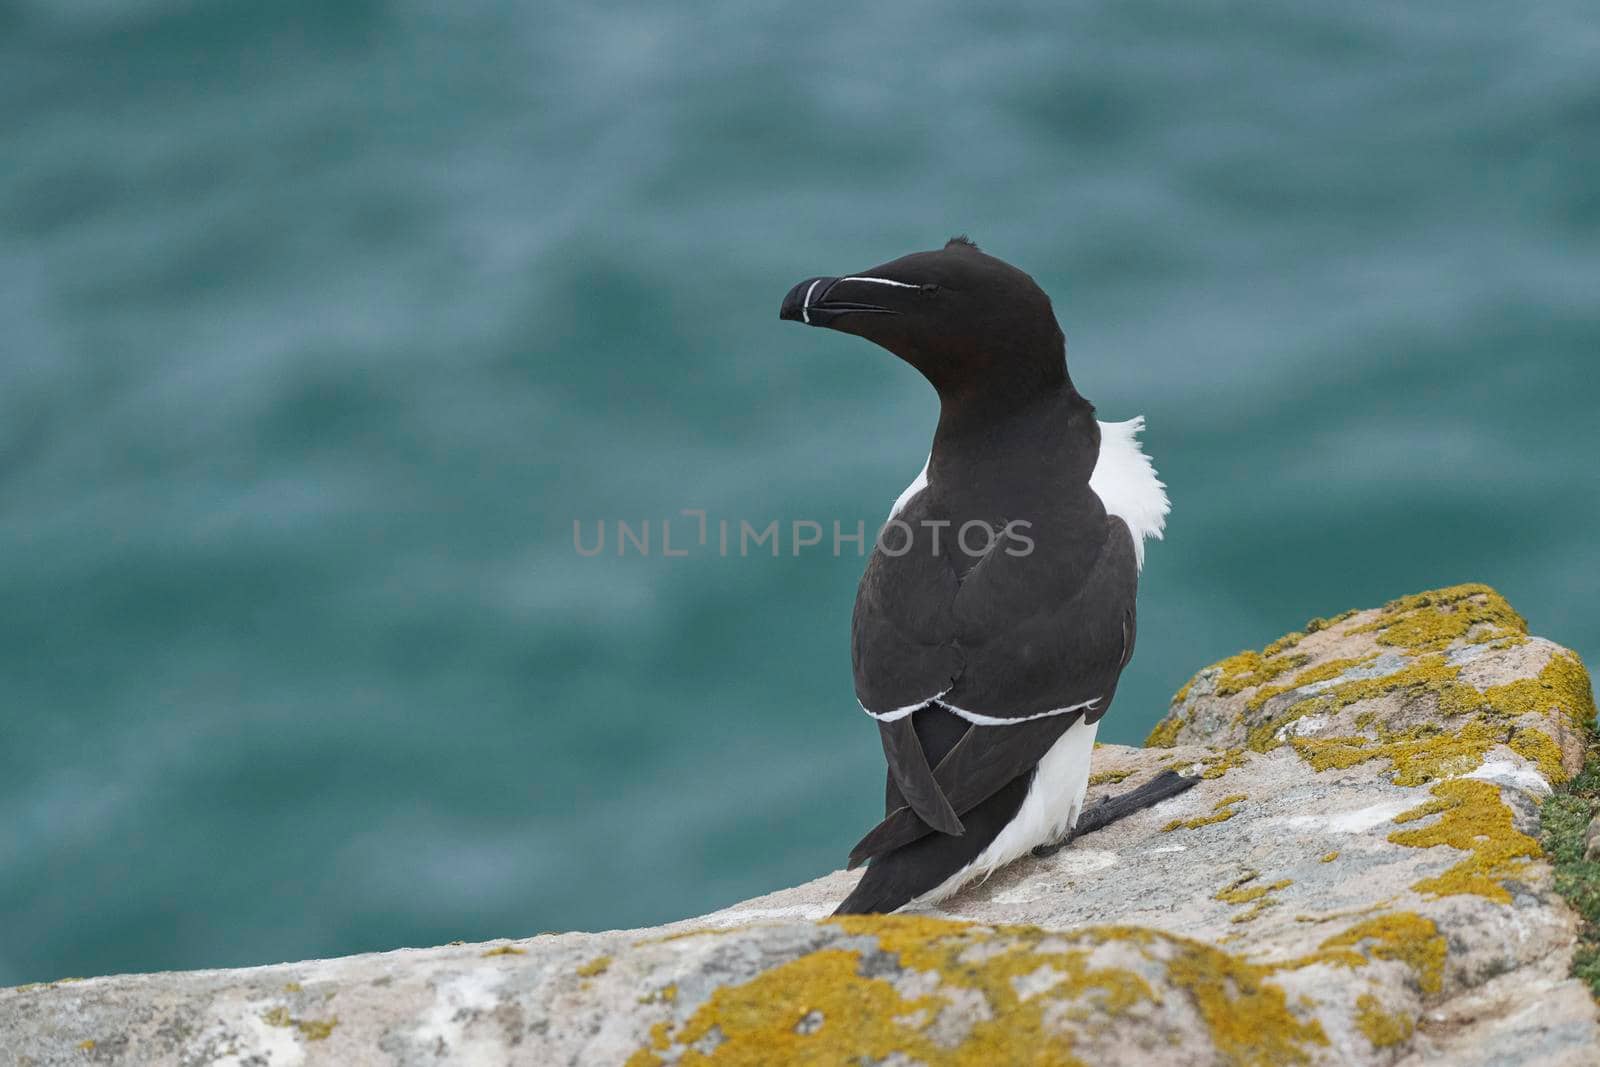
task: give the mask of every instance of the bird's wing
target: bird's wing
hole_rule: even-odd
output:
[[[937,781],[911,717],[907,716],[890,722],[879,721],[879,729],[886,761],[894,784],[910,810],[929,826],[943,833],[958,836],[964,832],[964,828],[946,788]]]
[[[875,550],[862,577],[852,617],[852,656],[856,693],[863,708],[880,721],[901,718],[949,690],[963,671],[963,657],[955,639],[957,628],[953,608],[961,585],[950,553],[935,555],[927,545],[912,544],[906,554],[892,559]]]
[[[1008,595],[1017,613],[1010,626],[1003,628],[1004,615],[993,609],[983,618],[986,638],[964,654],[964,671],[942,704],[972,723],[929,774],[931,784],[959,817],[1032,768],[1073,723],[1098,720],[1109,707],[1119,676],[1131,656],[1136,633],[1133,592],[1137,574],[1131,534],[1120,518],[1107,519],[1107,544],[1091,568],[1082,593],[1045,610],[1028,611],[1028,599],[1005,588],[1015,580],[1010,574],[996,574],[975,604],[987,606],[995,596]],[[907,806],[892,811],[851,850],[850,866],[913,841],[937,827],[907,795]],[[980,710],[955,701],[987,695],[991,699]],[[976,572],[960,588],[964,597]],[[901,784],[892,760],[891,775]]]
[[[948,834],[961,835],[963,825],[933,778],[931,766],[912,722],[915,711],[951,688],[962,671],[963,657],[954,637],[956,627],[951,609],[960,584],[949,553],[936,554],[927,546],[910,545],[909,551],[893,558],[875,550],[860,583],[852,623],[852,653],[857,696],[864,710],[877,719],[892,789],[924,822]]]
[[[1111,515],[1105,519],[1097,554],[1069,586],[1051,578],[1086,556],[1081,546],[1040,534],[1029,556],[990,552],[962,583],[953,608],[964,665],[961,676],[940,702],[977,724],[996,725],[1082,711],[1086,721],[1096,722],[1108,708],[1111,689],[1132,652],[1136,621],[1137,560],[1131,532],[1123,520]]]

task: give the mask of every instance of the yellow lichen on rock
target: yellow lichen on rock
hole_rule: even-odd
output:
[[[635,1065],[659,1060],[655,1055],[675,1044],[687,1047],[678,1064],[710,1063],[755,1066],[783,1062],[847,1062],[852,1057],[880,1060],[897,1051],[920,1058],[943,1051],[916,1030],[898,1025],[893,1019],[921,1010],[933,1013],[940,1005],[932,996],[904,999],[889,982],[860,978],[858,952],[827,948],[774,968],[741,985],[719,987],[678,1032],[659,1031],[650,1050],[640,1050],[629,1063]],[[801,1024],[808,1018],[821,1019],[813,1028]],[[709,1052],[693,1047],[710,1041]]]
[[[1384,606],[1378,620],[1351,629],[1351,633],[1371,632],[1380,644],[1403,648],[1413,653],[1443,650],[1459,638],[1467,637],[1472,643],[1483,644],[1499,641],[1515,643],[1527,640],[1527,623],[1499,593],[1487,585],[1469,583],[1399,598]]]
[[[488,958],[500,956],[525,955],[525,950],[521,949],[509,944],[505,944],[485,951],[480,955],[484,958]]]
[[[1233,806],[1248,799],[1246,794],[1236,794],[1224,798],[1216,803],[1211,814],[1199,816],[1188,819],[1173,819],[1163,827],[1163,832],[1169,832],[1180,829],[1194,829],[1226,821],[1237,813]]]
[[[1156,748],[1170,748],[1175,746],[1177,742],[1177,737],[1184,723],[1182,717],[1175,715],[1170,715],[1164,719],[1150,732],[1145,741],[1145,747]],[[1187,692],[1187,685],[1180,696]]]
[[[1137,772],[1133,768],[1124,770],[1110,770],[1102,771],[1091,774],[1088,780],[1088,785],[1092,787],[1104,784],[1118,784]]]
[[[1192,688],[1199,676],[1198,673],[1189,679],[1174,695],[1169,703],[1175,705],[1182,704],[1186,699]]]
[[[1080,1064],[1072,1046],[1083,1027],[1110,1028],[1127,1012],[1160,1008],[1164,998],[1136,970],[1093,963],[1097,949],[1124,944],[1149,966],[1164,969],[1167,984],[1186,998],[1224,1062],[1250,1067],[1310,1062],[1309,1048],[1329,1043],[1320,1022],[1291,1011],[1284,991],[1271,980],[1278,967],[1253,963],[1202,942],[1142,927],[1087,927],[1063,933],[1025,926],[985,927],[922,916],[843,916],[827,921],[853,937],[870,937],[896,964],[887,972],[879,963],[863,974],[863,950],[827,946],[761,973],[742,985],[720,987],[683,1024],[657,1023],[647,1044],[629,1059],[630,1067],[652,1067],[658,1063],[755,1065],[782,1062],[839,1063],[881,1060],[895,1054],[930,1065]],[[935,1032],[933,1025],[952,1000],[965,1000],[976,992],[987,1005],[964,1035]],[[915,976],[904,993],[890,975]]]
[[[594,977],[605,973],[611,963],[611,957],[602,955],[591,960],[580,966],[577,970],[577,974],[581,977]],[[499,954],[496,949],[494,954]],[[489,956],[492,953],[484,953]]]
[[[1379,728],[1377,740],[1361,735],[1316,739],[1293,738],[1293,747],[1315,770],[1344,769],[1375,759],[1388,759],[1393,767],[1395,784],[1405,786],[1420,785],[1438,779],[1470,772],[1480,766],[1489,749],[1505,740],[1505,730],[1492,728],[1479,720],[1471,720],[1452,730],[1430,723],[1395,732]]]
[[[1248,650],[1239,653],[1214,665],[1220,671],[1215,690],[1217,696],[1227,696],[1269,683],[1281,675],[1309,663],[1309,657],[1298,653],[1288,655],[1280,645],[1269,645],[1265,653]]]
[[[1593,728],[1596,715],[1596,705],[1589,675],[1580,658],[1570,651],[1562,650],[1554,655],[1535,679],[1522,679],[1500,686],[1491,687],[1484,692],[1486,702],[1496,711],[1510,718],[1532,713],[1545,713],[1557,709],[1564,711],[1578,728],[1585,730]]]
[[[1357,999],[1355,1021],[1357,1027],[1375,1048],[1384,1048],[1402,1044],[1410,1039],[1415,1025],[1413,1018],[1405,1013],[1386,1011],[1379,1000],[1370,993],[1364,993]]]
[[[1036,953],[1031,950],[1045,935],[1044,931],[974,929],[968,924],[915,916],[859,916],[830,920],[849,934],[875,937],[880,951],[896,955],[901,971],[932,972],[941,980],[931,993],[904,997],[888,979],[861,974],[861,951],[834,948],[820,949],[762,973],[743,985],[721,987],[680,1027],[655,1031],[650,1048],[638,1051],[630,1064],[656,1063],[659,1053],[675,1047],[684,1049],[679,1064],[768,1064],[778,1062],[844,1063],[857,1059],[881,1060],[896,1052],[930,1064],[972,1064],[1006,1062],[1077,1065],[1069,1035],[1046,1033],[1041,1012],[1051,997],[1021,998],[1013,981],[1048,965],[1063,977],[1050,994],[1097,992],[1102,1010],[1113,1013],[1154,994],[1137,974],[1089,968],[1086,952]],[[938,991],[946,985],[983,994],[994,1019],[977,1023],[956,1048],[944,1047],[925,1031],[949,1000]],[[962,957],[973,947],[986,949],[977,963]]]
[[[1416,977],[1420,991],[1425,994],[1437,993],[1441,989],[1443,969],[1447,953],[1446,941],[1433,921],[1412,912],[1396,912],[1371,918],[1325,940],[1320,947],[1328,955],[1320,958],[1322,962],[1339,962],[1356,967],[1365,961],[1361,956],[1338,955],[1355,950],[1370,942],[1365,955],[1378,959],[1399,961],[1407,965]]]
[[[294,1025],[307,1040],[313,1041],[327,1039],[338,1024],[337,1018],[317,1020],[297,1020]]]
[[[706,936],[717,936],[727,933],[727,930],[711,927],[691,927],[671,933],[649,938],[645,938],[634,942],[635,946],[640,946],[665,943],[673,941]]]
[[[1291,879],[1284,879],[1271,883],[1252,884],[1260,877],[1259,872],[1252,870],[1214,894],[1212,899],[1235,905],[1253,905],[1245,911],[1233,916],[1230,921],[1235,924],[1252,921],[1268,908],[1276,906],[1278,902],[1269,895],[1293,884]]]
[[[1201,758],[1200,762],[1204,769],[1199,776],[1203,779],[1215,779],[1242,765],[1245,760],[1244,751],[1239,748],[1229,748],[1216,751],[1212,754]]]
[[[1459,731],[1452,721],[1464,717],[1494,724],[1558,710],[1586,729],[1595,717],[1595,703],[1582,661],[1566,650],[1556,652],[1537,677],[1481,690],[1463,678],[1464,669],[1478,654],[1462,654],[1469,645],[1503,649],[1529,642],[1524,621],[1496,591],[1482,584],[1465,584],[1399,598],[1377,612],[1365,612],[1312,656],[1305,653],[1304,641],[1356,613],[1308,623],[1305,631],[1288,634],[1259,651],[1243,651],[1197,673],[1174,700],[1173,710],[1149,733],[1147,747],[1176,746],[1187,725],[1215,722],[1219,714],[1231,717],[1230,726],[1210,727],[1215,742],[1265,754],[1290,741],[1322,769],[1348,766],[1384,755],[1423,754],[1422,764],[1434,763],[1426,729],[1403,738],[1422,716]],[[1512,747],[1558,783],[1575,768],[1569,757],[1566,770],[1556,769],[1565,739],[1550,737],[1550,746],[1529,735]],[[1344,708],[1372,701],[1355,712],[1355,737],[1315,738]],[[1481,761],[1487,749],[1480,736],[1455,755],[1457,762]],[[1402,784],[1417,784],[1439,776],[1413,767]],[[1211,679],[1212,687],[1197,700],[1189,692],[1201,679]],[[1294,725],[1314,715],[1319,719],[1309,730]],[[1388,747],[1395,741],[1428,742],[1396,748]],[[1511,733],[1502,731],[1496,743],[1510,741]],[[1399,699],[1398,706],[1379,703],[1382,698]],[[1382,670],[1361,670],[1381,660]],[[1373,739],[1372,729],[1392,733]]]
[[[1269,893],[1287,887],[1293,880],[1286,879],[1267,884],[1248,885],[1260,877],[1259,872],[1252,871],[1215,893],[1212,899],[1233,904],[1243,904],[1255,901]]]
[[[1277,906],[1278,900],[1266,895],[1244,911],[1231,917],[1230,922],[1234,924],[1242,924],[1250,922],[1257,918],[1269,908]],[[1273,890],[1279,889],[1293,883],[1286,880],[1268,887]]]
[[[1413,888],[1420,892],[1437,896],[1476,894],[1506,905],[1512,901],[1503,881],[1522,878],[1530,861],[1542,854],[1536,840],[1514,829],[1511,812],[1502,801],[1498,787],[1479,779],[1455,779],[1433,786],[1431,800],[1394,818],[1396,823],[1407,823],[1439,814],[1438,820],[1422,828],[1392,832],[1387,839],[1396,844],[1422,848],[1445,845],[1470,853],[1468,857],[1439,876],[1419,881]]]
[[[1264,687],[1250,697],[1246,705],[1251,711],[1258,710],[1272,697],[1320,682],[1333,679],[1351,669],[1365,665],[1378,657],[1379,653],[1373,652],[1363,656],[1338,658],[1308,667],[1295,675],[1288,682]]]
[[[1528,727],[1515,730],[1507,744],[1514,752],[1538,766],[1541,774],[1553,785],[1562,784],[1570,778],[1564,766],[1562,751],[1548,733],[1536,727]]]
[[[1313,698],[1297,702],[1279,714],[1252,726],[1246,736],[1245,748],[1257,753],[1267,753],[1280,746],[1283,742],[1280,732],[1294,722],[1308,715],[1321,711],[1330,710],[1333,705],[1329,702]]]
[[[1183,950],[1168,963],[1169,978],[1192,998],[1224,1063],[1248,1067],[1276,1067],[1283,1064],[1301,1064],[1310,1062],[1309,1046],[1326,1046],[1329,1040],[1320,1022],[1314,1018],[1303,1020],[1290,1011],[1283,989],[1267,980],[1277,971],[1271,966],[1255,964],[1207,945],[1184,939]]]
[[[1349,609],[1334,616],[1327,618],[1313,618],[1307,622],[1304,629],[1307,634],[1319,632],[1358,614],[1358,609]]]
[[[1088,927],[1072,933],[1093,945],[1122,942],[1141,946],[1148,957],[1164,962],[1169,982],[1186,993],[1205,1022],[1212,1041],[1228,1062],[1245,1066],[1308,1062],[1305,1044],[1326,1045],[1326,1036],[1317,1020],[1302,1021],[1289,1011],[1283,991],[1268,981],[1277,969],[1269,965],[1259,965],[1200,942],[1147,927]],[[1125,975],[1138,981],[1125,984],[1119,997],[1108,998],[1103,1008],[1111,1016],[1126,1010],[1139,1001],[1156,999],[1149,985],[1132,973],[1109,969],[1112,976]],[[937,967],[947,976],[960,961],[960,952],[940,958],[919,954],[913,946],[898,945],[902,963],[910,959],[913,968]],[[1023,937],[1035,943],[1050,934],[1035,927],[999,927],[997,934]],[[1058,991],[1076,997],[1095,984],[1081,980]],[[978,1063],[1035,1062],[994,1057],[970,1061]],[[1009,976],[1026,972],[1015,964],[1002,969]],[[883,947],[894,949],[899,939],[882,942]],[[991,977],[985,989],[996,990]]]
[[[338,1018],[320,1019],[295,1019],[286,1007],[279,1006],[264,1012],[261,1017],[262,1021],[270,1026],[282,1028],[294,1027],[307,1041],[317,1041],[327,1039],[338,1024]]]
[[[1268,644],[1262,651],[1263,656],[1269,658],[1275,657],[1286,651],[1295,647],[1306,636],[1305,632],[1293,631]]]
[[[1247,744],[1255,751],[1268,751],[1282,743],[1275,734],[1290,722],[1310,713],[1333,713],[1361,701],[1399,693],[1409,701],[1431,694],[1437,705],[1437,712],[1444,717],[1452,717],[1480,710],[1486,704],[1482,693],[1458,680],[1460,668],[1449,664],[1443,654],[1430,654],[1392,673],[1378,677],[1352,679],[1297,702],[1274,717],[1252,729]],[[1348,666],[1334,674],[1342,673]]]

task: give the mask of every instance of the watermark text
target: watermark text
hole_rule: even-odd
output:
[[[704,509],[682,509],[677,518],[623,520],[572,519],[572,547],[579,557],[624,556],[675,558],[699,555],[733,558],[796,556],[820,552],[838,558],[846,556],[865,557],[869,544],[880,554],[897,558],[918,550],[937,557],[958,551],[966,557],[980,557],[997,550],[1013,556],[1031,555],[1036,542],[1027,533],[1033,524],[1020,518],[997,524],[975,519],[956,525],[950,520],[923,519],[913,522],[891,517],[869,538],[866,521],[800,519],[753,521],[747,519],[711,518]]]

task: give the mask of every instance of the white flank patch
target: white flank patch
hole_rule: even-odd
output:
[[[1100,453],[1089,483],[1108,513],[1117,516],[1127,523],[1133,535],[1137,564],[1142,569],[1145,538],[1161,539],[1170,505],[1162,483],[1137,438],[1144,427],[1144,417],[1117,423],[1100,423],[1101,443]]]
[[[971,864],[961,869],[937,887],[913,901],[913,905],[937,903],[977,877],[985,877],[1039,845],[1054,842],[1076,823],[1086,794],[1093,743],[1099,724],[1073,724],[1055,743],[1039,762],[1031,785],[1017,814]]]
[[[916,477],[896,499],[886,522],[892,521],[915,496],[928,486],[928,470],[931,459],[931,454],[921,471]]]
[[[1133,533],[1137,562],[1142,569],[1145,538],[1161,539],[1170,503],[1149,457],[1144,454],[1138,436],[1145,424],[1143,416],[1125,422],[1101,423],[1101,448],[1089,485],[1101,500],[1107,512],[1123,519]],[[895,501],[887,518],[893,520],[916,495],[928,486],[930,457],[918,474]],[[848,280],[887,282],[882,279],[857,278]]]

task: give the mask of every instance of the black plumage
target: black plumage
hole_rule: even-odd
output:
[[[1040,760],[1074,727],[1105,715],[1134,646],[1138,564],[1133,533],[1089,487],[1102,439],[1093,406],[1078,393],[1067,373],[1064,340],[1047,297],[1028,275],[984,253],[962,237],[938,251],[914,254],[847,277],[807,279],[791,290],[781,316],[863,336],[910,363],[934,385],[942,405],[927,470],[884,531],[861,579],[851,626],[856,695],[877,722],[888,767],[885,819],[852,850],[850,864],[871,863],[840,912],[890,911],[938,887],[975,861],[1021,811]]]

